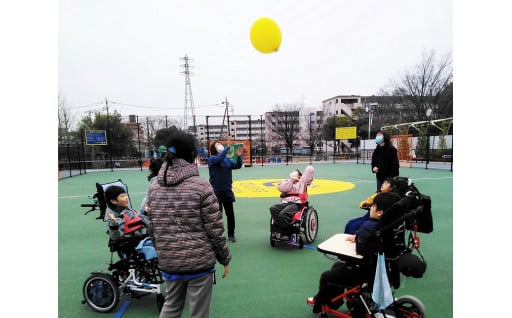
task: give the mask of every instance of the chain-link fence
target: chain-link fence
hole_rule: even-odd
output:
[[[121,158],[111,158],[102,154],[95,154],[94,151],[87,150],[85,146],[77,143],[78,144],[62,144],[58,146],[58,161],[59,178],[64,178],[87,173],[88,170],[110,170],[122,168],[142,168],[145,161],[144,158],[129,158],[125,157]]]
[[[375,145],[375,140],[362,140],[356,148],[346,148],[338,146],[334,141],[328,141],[308,153],[300,153],[296,150],[275,154],[252,151],[252,165],[266,165],[321,162],[332,163],[348,161],[364,164],[370,164]],[[84,174],[91,170],[109,170],[129,168],[144,169],[150,158],[142,157],[138,158],[130,157],[110,157],[103,152],[95,152],[93,147],[78,143],[74,144],[61,144],[58,148],[58,161],[59,179]],[[423,167],[427,169],[441,169],[453,171],[453,156],[452,135],[447,135],[440,143],[440,136],[430,136],[428,142],[419,144],[418,137],[411,137],[410,142],[410,149],[411,156],[401,159],[401,167]],[[206,165],[207,157],[205,153],[197,160],[198,165]],[[396,149],[401,149],[402,145],[398,144]]]

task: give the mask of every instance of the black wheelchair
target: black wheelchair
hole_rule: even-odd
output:
[[[307,192],[299,194],[300,202],[298,205],[297,211],[292,216],[289,228],[284,229],[276,225],[272,217],[270,219],[270,245],[273,247],[277,243],[282,243],[294,245],[301,249],[304,247],[304,243],[310,244],[316,239],[318,232],[318,213],[314,207],[309,204]]]
[[[399,183],[399,194],[402,198],[393,205],[390,211],[386,211],[387,219],[381,219],[381,226],[377,233],[380,243],[380,251],[384,257],[385,270],[392,294],[392,302],[385,308],[380,308],[373,298],[373,280],[362,282],[358,285],[349,287],[339,286],[343,291],[334,297],[327,303],[322,303],[320,315],[324,318],[331,316],[345,318],[362,318],[378,317],[401,318],[426,318],[426,309],[421,300],[414,296],[410,295],[395,297],[395,290],[399,288],[404,277],[422,278],[428,266],[419,250],[420,244],[418,233],[431,233],[433,229],[431,206],[431,198],[427,195],[421,194],[408,177],[394,177]],[[355,245],[351,243],[345,243],[345,234],[337,234],[318,245],[317,249],[330,259],[339,262],[343,262],[351,266],[359,266],[362,257],[355,252]],[[338,308],[341,301],[346,304],[346,311],[342,312]],[[307,298],[307,304],[313,306],[314,302]],[[419,256],[415,255],[414,250]]]
[[[126,296],[137,299],[149,295],[156,295],[157,308],[160,312],[165,300],[161,292],[161,286],[163,282],[156,251],[151,240],[147,235],[124,238],[116,241],[109,240],[108,244],[111,254],[108,272],[98,271],[91,272],[83,284],[83,304],[87,304],[94,311],[103,313],[112,312],[117,308],[121,297]],[[81,204],[81,207],[91,208],[85,214],[94,211],[99,208],[100,214],[96,219],[104,220],[107,207],[104,192],[109,186],[115,185],[123,187],[128,195],[128,187],[120,180],[105,184],[96,183],[96,192],[92,197],[93,203]],[[114,254],[118,255],[118,260],[114,262]]]

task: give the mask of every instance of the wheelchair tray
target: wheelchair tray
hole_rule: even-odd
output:
[[[356,253],[355,247],[355,243],[350,242],[345,239],[350,234],[336,234],[331,237],[317,246],[317,250],[325,254],[329,254],[337,256],[341,259],[348,260],[360,260],[364,257]]]

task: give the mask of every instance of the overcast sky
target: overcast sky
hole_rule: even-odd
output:
[[[390,81],[422,61],[423,52],[433,50],[439,55],[452,53],[453,39],[453,3],[449,0],[376,0],[364,1],[342,0],[278,0],[241,1],[237,0],[191,1],[156,0],[152,1],[128,0],[59,0],[58,92],[78,118],[86,111],[100,109],[105,106],[105,97],[109,102],[109,106],[122,114],[183,116],[185,103],[185,81],[181,58],[187,55],[191,60],[193,74],[190,79],[196,116],[222,115],[224,111],[223,101],[227,100],[233,106],[229,114],[242,115],[259,115],[271,110],[277,104],[297,104],[320,109],[323,100],[338,95],[372,95],[387,87]],[[260,17],[269,17],[279,25],[282,35],[282,42],[278,53],[262,54],[251,45],[249,32],[253,23]]]

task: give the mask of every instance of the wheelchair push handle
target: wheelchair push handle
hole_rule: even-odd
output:
[[[81,204],[81,207],[85,207],[94,208],[99,207],[99,204],[91,203],[93,204]]]
[[[389,229],[393,227],[394,225],[398,224],[403,221],[409,219],[413,217],[415,217],[423,212],[423,206],[421,205],[411,210],[403,215],[392,222],[386,225],[380,229],[376,231],[376,237],[380,237],[384,231]]]
[[[91,209],[86,212],[85,213],[86,216],[89,212],[95,211],[98,206],[99,208],[99,204],[95,203],[85,203],[80,205],[82,206],[80,207],[86,207]]]

